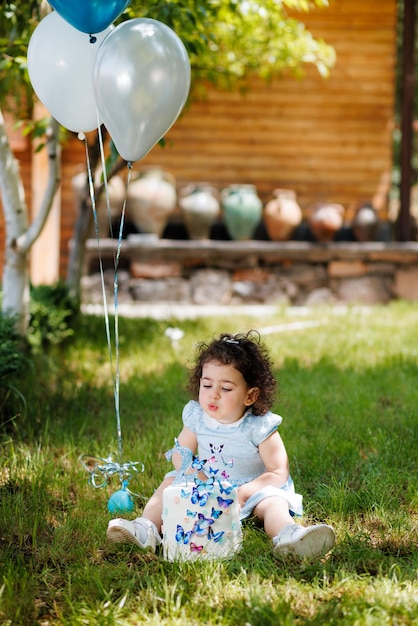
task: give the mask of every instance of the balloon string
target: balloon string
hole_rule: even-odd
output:
[[[114,298],[115,330],[115,368],[113,364],[112,346],[103,266],[95,196],[94,182],[86,137],[83,135],[85,146],[89,190],[94,221],[98,252],[107,342],[114,393],[114,397],[117,427],[118,451],[119,461],[114,461],[111,453],[106,459],[84,454],[80,456],[80,461],[89,474],[89,482],[93,487],[100,488],[105,487],[111,477],[118,473],[123,489],[133,496],[144,497],[130,490],[127,486],[133,472],[144,471],[144,465],[139,462],[128,462],[122,463],[122,436],[120,410],[120,378],[119,355],[119,326],[118,303],[118,272],[124,229],[128,188],[132,174],[132,164],[128,162],[128,175],[126,185],[126,191],[120,221],[117,250],[114,260],[114,282],[113,286]],[[106,193],[109,223],[111,227],[109,198],[104,155],[103,139],[98,119],[98,131],[104,186]]]
[[[110,234],[110,237],[113,238],[113,228],[112,224],[110,203],[108,183],[106,168],[106,164],[104,147],[102,130],[98,110],[96,109],[98,129],[98,136],[100,152],[102,170],[103,174],[103,181],[105,192],[106,203],[107,209],[107,215]]]
[[[118,440],[118,450],[121,460],[122,456],[122,438],[120,412],[120,378],[119,355],[119,319],[118,296],[118,272],[123,235],[125,219],[127,198],[127,194],[125,193],[119,228],[118,243],[115,261],[114,286],[114,303],[115,325],[115,339],[116,361],[115,395],[115,404],[117,424]],[[127,192],[131,177],[131,169],[128,167],[128,175],[126,185],[126,190]]]
[[[118,303],[118,269],[121,251],[126,209],[126,194],[124,200],[119,230],[118,242],[116,255],[114,259],[114,278],[113,291],[114,295],[115,337],[115,365],[113,361],[112,345],[110,332],[109,313],[107,303],[104,275],[103,264],[100,245],[100,237],[98,225],[97,210],[94,191],[94,185],[87,141],[85,141],[86,156],[90,194],[94,220],[96,237],[98,249],[101,283],[104,307],[104,311],[106,334],[112,377],[117,428],[118,452],[120,462],[122,458],[122,437],[120,407],[120,377],[119,354],[119,326]],[[99,143],[102,162],[102,167],[104,184],[108,206],[108,216],[110,222],[110,210],[108,194],[108,189],[105,165],[103,141],[100,126],[99,128]],[[127,186],[131,176],[131,169],[129,169]]]
[[[113,367],[113,362],[110,331],[109,318],[106,295],[104,276],[103,263],[100,244],[100,239],[96,205],[94,189],[94,185],[88,147],[87,139],[84,137],[86,157],[88,176],[89,190],[94,221],[96,239],[98,252],[102,294],[104,310],[105,326],[107,342],[112,376],[112,381],[114,386]]]

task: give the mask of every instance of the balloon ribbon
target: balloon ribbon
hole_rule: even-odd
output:
[[[115,374],[114,372],[109,320],[104,279],[104,275],[100,243],[93,179],[88,151],[88,145],[85,138],[85,144],[89,186],[97,242],[102,291],[107,342],[113,382],[117,432],[119,462],[114,461],[111,454],[106,458],[93,456],[84,454],[80,456],[80,461],[90,474],[89,479],[90,484],[96,488],[101,488],[107,485],[109,478],[115,475],[119,475],[122,486],[127,492],[137,496],[126,487],[131,477],[131,471],[138,472],[138,464],[144,472],[144,465],[139,462],[128,462],[122,463],[122,436],[120,412],[120,398],[119,394],[120,382],[119,357],[118,277],[118,268],[122,244],[126,207],[126,193],[123,205],[119,229],[117,252],[114,261],[115,272],[114,277],[114,304],[115,326]],[[110,206],[105,166],[104,152],[101,132],[99,124],[99,138],[102,160],[102,166],[106,196],[109,223],[110,227]],[[128,177],[126,185],[127,190],[131,177],[132,164],[128,163]],[[82,459],[88,459],[95,461],[91,467]],[[97,478],[101,478],[101,483],[97,484]]]

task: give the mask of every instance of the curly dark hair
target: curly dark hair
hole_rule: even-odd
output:
[[[277,383],[272,371],[272,361],[267,349],[261,342],[260,334],[255,330],[251,330],[246,333],[232,334],[224,333],[210,343],[201,342],[197,346],[197,352],[194,366],[189,373],[189,390],[194,397],[198,397],[203,366],[210,361],[216,361],[224,365],[231,365],[243,375],[248,387],[259,387],[259,397],[252,406],[252,414],[257,415],[264,415],[272,406],[277,389]]]

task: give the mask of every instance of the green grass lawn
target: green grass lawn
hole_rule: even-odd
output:
[[[106,543],[105,532],[110,516],[106,508],[107,499],[119,486],[117,481],[100,490],[92,487],[78,457],[83,453],[105,457],[118,448],[113,378],[115,357],[111,368],[103,318],[84,317],[71,343],[37,359],[36,366],[20,384],[27,403],[27,411],[13,416],[0,432],[0,624],[128,625],[143,624],[168,625],[217,624],[255,626],[326,625],[381,626],[418,624],[418,306],[397,302],[386,307],[337,309],[278,310],[276,315],[256,319],[236,316],[168,321],[120,319],[120,411],[124,461],[141,461],[146,469],[132,478],[129,488],[147,498],[170,467],[164,456],[181,427],[181,411],[187,400],[187,370],[196,343],[224,331],[260,330],[273,356],[280,390],[274,409],[284,417],[280,431],[287,448],[297,492],[304,494],[305,522],[332,523],[338,540],[331,554],[319,562],[282,562],[273,558],[269,539],[250,521],[245,525],[243,550],[228,562],[175,564],[164,561],[161,555],[140,554],[133,546]],[[174,347],[164,332],[169,326],[182,329],[184,337]],[[137,498],[138,514],[143,500]]]

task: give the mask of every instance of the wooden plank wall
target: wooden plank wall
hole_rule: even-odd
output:
[[[167,146],[163,149],[157,146],[140,162],[134,164],[135,171],[155,165],[166,169],[176,177],[178,187],[194,182],[207,181],[219,188],[235,183],[255,184],[264,203],[270,198],[272,190],[278,187],[295,189],[302,210],[318,200],[340,202],[346,209],[346,220],[351,219],[355,207],[360,202],[373,200],[384,218],[391,171],[396,49],[396,0],[367,1],[363,0],[331,0],[331,7],[300,15],[314,36],[323,38],[335,48],[338,62],[327,80],[320,77],[316,69],[308,67],[304,78],[299,80],[287,77],[266,84],[254,79],[247,95],[210,90],[205,100],[192,104],[167,135]],[[63,156],[61,275],[65,277],[68,246],[75,218],[75,207],[71,186],[71,177],[85,166],[84,148],[80,141],[74,140],[64,149]],[[0,242],[2,236],[0,220]]]
[[[320,36],[335,47],[338,61],[329,79],[322,79],[314,68],[309,68],[303,80],[288,78],[270,84],[254,81],[252,90],[244,96],[234,93],[210,92],[206,101],[194,104],[168,134],[173,147],[154,149],[137,167],[155,165],[165,167],[175,175],[180,186],[190,181],[207,180],[220,188],[232,183],[253,183],[265,201],[276,187],[289,187],[296,190],[299,201],[304,209],[311,202],[322,200],[340,202],[350,211],[358,202],[373,199],[383,188],[386,192],[391,169],[395,63],[395,3],[390,0],[367,2],[363,0],[334,0],[330,8],[314,11],[303,18],[315,36]]]

